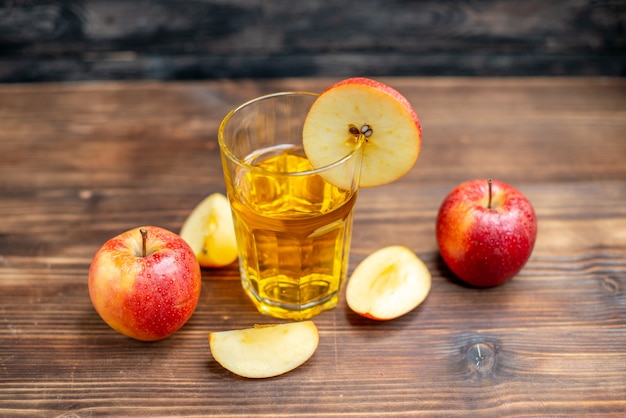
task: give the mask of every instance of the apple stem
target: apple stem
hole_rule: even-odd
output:
[[[488,209],[491,209],[492,201],[492,178],[488,179],[488,188],[489,192],[488,197]]]
[[[144,228],[140,228],[140,232],[142,237],[142,257],[146,257],[147,249],[146,250],[147,236],[147,230]]]

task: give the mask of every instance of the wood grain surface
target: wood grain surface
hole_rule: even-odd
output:
[[[207,341],[207,333],[278,321],[257,313],[240,288],[237,264],[204,272],[200,303],[193,317],[178,333],[158,343],[141,343],[117,334],[100,319],[89,301],[86,276],[93,254],[106,239],[140,224],[155,224],[178,232],[190,210],[210,192],[225,191],[215,136],[219,121],[233,106],[261,94],[281,90],[321,91],[335,79],[300,78],[182,83],[133,82],[1,85],[0,90],[0,415],[15,417],[176,416],[495,416],[623,416],[626,411],[626,80],[601,78],[384,78],[412,101],[424,127],[424,147],[417,164],[405,178],[384,187],[362,190],[357,201],[350,271],[372,251],[390,244],[407,245],[425,261],[433,276],[432,292],[418,309],[392,322],[375,322],[361,318],[348,309],[343,298],[337,308],[314,318],[320,330],[320,346],[311,360],[289,374],[266,380],[249,380],[232,375],[212,360]],[[473,289],[458,282],[440,259],[434,233],[436,212],[445,195],[461,181],[487,176],[505,181],[522,190],[535,206],[539,224],[538,240],[528,264],[511,282],[492,289]]]
[[[6,0],[0,3],[0,82],[144,79],[166,80],[307,76],[345,77],[355,75],[386,76],[501,75],[626,75],[626,2],[618,0],[476,0],[468,1],[344,0],[340,1],[192,0]]]

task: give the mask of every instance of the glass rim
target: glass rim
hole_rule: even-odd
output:
[[[270,175],[291,176],[308,176],[322,173],[342,165],[355,156],[360,151],[363,141],[357,141],[354,148],[349,151],[345,156],[329,164],[319,167],[304,171],[273,171],[249,164],[235,156],[231,150],[224,142],[224,133],[226,125],[237,112],[250,105],[258,102],[274,98],[286,96],[311,96],[318,97],[318,93],[303,91],[284,91],[267,94],[257,97],[247,101],[235,107],[226,114],[220,123],[218,130],[218,144],[221,151],[224,156],[237,165],[247,170]]]

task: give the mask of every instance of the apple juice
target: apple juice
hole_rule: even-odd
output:
[[[336,306],[343,279],[347,273],[353,210],[357,195],[355,191],[343,190],[329,183],[318,174],[294,175],[294,172],[301,172],[313,169],[301,149],[294,146],[278,146],[260,150],[247,157],[246,162],[256,169],[240,171],[234,181],[236,189],[229,193],[233,212],[239,252],[243,286],[260,311],[278,317],[299,320],[309,318],[323,311]]]

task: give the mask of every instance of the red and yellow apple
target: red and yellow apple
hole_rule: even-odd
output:
[[[93,305],[99,315],[110,327],[124,335],[141,341],[154,341],[166,338],[183,326],[192,315],[198,303],[201,285],[201,274],[200,267],[194,253],[187,243],[177,234],[156,226],[144,226],[127,231],[105,242],[95,254],[90,267],[88,283],[90,297]]]
[[[533,207],[528,199],[517,189],[501,181],[481,179],[461,183],[446,196],[440,207],[436,222],[436,236],[442,258],[453,273],[464,282],[477,287],[489,287],[498,285],[507,281],[516,275],[526,263],[532,253],[537,233],[537,220]]]
[[[348,282],[346,290],[346,300],[349,307],[355,312],[364,317],[377,320],[390,320],[401,316],[413,310],[425,300],[431,288],[431,274],[426,266],[413,251],[406,247],[398,245],[394,245],[379,249],[368,256],[357,266]]]
[[[386,84],[368,78],[356,77],[337,82],[323,91],[316,100],[309,111],[305,120],[303,130],[303,143],[305,154],[315,168],[323,167],[339,161],[358,147],[363,146],[359,187],[380,186],[394,181],[402,177],[414,166],[421,149],[421,126],[416,113],[407,99],[396,90]],[[344,178],[352,178],[344,175],[340,170],[332,170],[324,174],[326,180],[340,187],[347,187]]]

